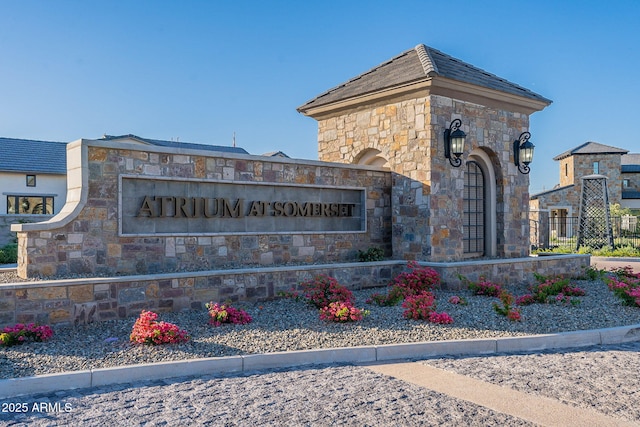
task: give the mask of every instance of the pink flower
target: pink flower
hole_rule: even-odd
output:
[[[507,318],[512,321],[519,321],[521,320],[521,316],[520,312],[516,309],[511,309],[507,314]]]
[[[215,326],[220,326],[224,323],[241,324],[246,324],[252,322],[252,317],[245,311],[231,306],[227,304],[220,304],[211,302],[205,305],[209,312],[211,318],[209,323]]]
[[[330,302],[329,305],[320,309],[320,316],[321,320],[339,322],[346,322],[362,320],[364,316],[368,315],[369,311],[359,309],[353,306],[351,302],[347,301]]]
[[[130,336],[130,341],[134,343],[148,344],[152,344],[156,345],[166,343],[177,343],[189,341],[189,335],[185,330],[181,330],[177,325],[161,321],[157,322],[158,315],[153,312],[143,310],[140,316],[134,324],[132,332]]]

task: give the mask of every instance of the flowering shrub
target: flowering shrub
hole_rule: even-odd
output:
[[[429,314],[429,319],[428,319],[431,323],[444,324],[450,324],[454,322],[452,318],[445,312],[440,313],[436,313],[435,311]]]
[[[430,291],[435,287],[440,285],[440,276],[436,271],[428,267],[420,267],[417,262],[412,261],[407,264],[410,271],[401,273],[394,278],[392,285],[397,286],[404,290],[405,297],[410,294],[419,294],[425,291]]]
[[[340,301],[328,303],[329,305],[320,309],[320,316],[321,320],[337,322],[349,322],[362,320],[364,316],[368,315],[370,311],[359,309],[353,306],[351,302]]]
[[[453,296],[449,298],[448,302],[452,304],[459,305],[467,305],[468,303],[468,301],[463,297],[457,296]]]
[[[627,295],[632,298],[634,298],[635,304],[635,305],[640,307],[640,287],[634,289],[632,289],[627,292]]]
[[[435,311],[435,296],[431,292],[425,291],[424,292],[407,296],[401,306],[406,309],[403,314],[404,317],[416,320],[428,320],[431,313]]]
[[[401,273],[395,277],[389,286],[389,290],[387,294],[373,293],[366,303],[374,303],[381,306],[390,306],[395,305],[403,300],[402,307],[406,309],[403,313],[403,317],[418,320],[427,320],[433,323],[438,323],[443,324],[452,323],[453,319],[446,313],[435,313],[435,295],[430,291],[435,287],[440,285],[440,278],[438,273],[433,269],[426,267],[420,267],[417,262],[412,261],[407,264],[410,271]]]
[[[433,269],[426,267],[421,267],[414,261],[408,263],[408,267],[410,271],[401,273],[395,277],[389,286],[389,290],[387,294],[373,293],[366,303],[373,303],[380,306],[392,306],[397,304],[410,295],[414,295],[419,294],[425,291],[430,291],[436,286],[440,285],[440,278],[438,273]]]
[[[563,294],[562,303],[570,303],[574,305],[578,304],[579,300],[567,299],[563,297],[580,296],[585,296],[585,291],[577,286],[573,286],[568,278],[557,277],[551,278],[547,278],[538,274],[534,274],[537,280],[542,283],[530,286],[530,290],[536,302],[543,303],[548,303],[561,302],[556,298],[559,294]]]
[[[511,309],[507,314],[507,318],[512,321],[520,321],[521,319],[521,314],[519,310],[517,309]]]
[[[633,268],[630,266],[626,266],[624,267],[614,268],[610,270],[613,274],[620,278],[622,277],[640,279],[640,273],[635,273],[633,272]]]
[[[305,299],[310,303],[314,305],[318,308],[322,308],[327,306],[332,302],[353,302],[353,295],[351,291],[339,283],[335,278],[324,275],[319,275],[314,278],[301,284]]]
[[[370,297],[366,302],[370,304],[375,304],[379,306],[394,306],[404,299],[405,295],[405,289],[397,285],[393,285],[387,294],[374,293]]]
[[[10,346],[24,343],[29,340],[37,342],[42,342],[47,340],[52,337],[53,333],[52,329],[46,325],[37,325],[33,323],[28,324],[17,324],[11,327],[5,327],[0,334],[0,346]]]
[[[170,343],[177,343],[189,341],[189,335],[185,330],[181,330],[177,325],[163,321],[157,322],[158,315],[153,312],[143,310],[134,324],[130,339],[132,343],[148,344],[155,345]]]
[[[514,300],[514,296],[505,290],[502,290],[499,296],[502,305],[493,302],[493,307],[496,312],[501,315],[506,316],[509,320],[516,321],[521,320],[521,315],[519,309],[513,308]]]
[[[498,297],[502,290],[502,287],[498,284],[487,281],[484,277],[480,276],[480,281],[477,283],[469,281],[466,277],[459,275],[459,277],[462,282],[467,284],[469,290],[471,290],[474,295],[482,295],[494,297]]]
[[[233,307],[229,304],[222,304],[210,302],[210,303],[205,304],[210,316],[210,324],[216,326],[220,326],[224,323],[241,324],[246,324],[252,322],[252,317],[244,310]]]
[[[621,300],[623,305],[630,306],[636,306],[640,307],[640,274],[634,274],[630,267],[613,270],[614,276],[605,280],[610,290]]]
[[[516,304],[519,305],[530,305],[535,303],[536,302],[536,298],[531,294],[526,294],[516,298]]]

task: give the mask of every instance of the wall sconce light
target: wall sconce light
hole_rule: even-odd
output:
[[[444,130],[445,157],[450,160],[449,161],[452,166],[459,167],[462,162],[460,158],[464,151],[464,146],[466,135],[460,128],[462,124],[460,119],[456,119],[451,122],[449,129]]]
[[[513,145],[514,153],[514,162],[521,174],[527,174],[531,171],[528,165],[533,161],[533,155],[535,146],[529,141],[531,134],[528,132],[523,132],[518,139],[514,141]]]

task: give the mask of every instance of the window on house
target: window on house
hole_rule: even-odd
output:
[[[484,176],[479,164],[473,161],[466,162],[467,169],[465,175],[464,197],[463,198],[464,208],[463,215],[464,219],[463,252],[466,254],[471,254],[475,256],[484,256],[485,216],[484,210],[485,202]]]
[[[630,187],[630,183],[629,179],[623,179],[622,184],[623,182],[623,188],[628,188]]]
[[[29,187],[35,187],[36,185],[36,175],[26,175],[26,186]]]
[[[565,163],[565,177],[568,177],[569,173],[568,175],[568,163]]]
[[[594,162],[593,163],[593,173],[595,174],[599,174],[599,163],[600,162],[596,161]]]
[[[50,196],[15,195],[7,195],[7,214],[32,214],[36,215],[43,214],[52,215],[54,210],[54,198]]]

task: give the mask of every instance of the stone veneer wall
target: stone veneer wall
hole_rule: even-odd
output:
[[[0,328],[17,323],[37,322],[43,324],[60,323],[79,324],[137,316],[144,309],[159,312],[178,311],[187,309],[204,310],[204,304],[210,301],[262,301],[276,297],[279,291],[287,291],[301,282],[319,274],[325,274],[336,278],[342,284],[352,289],[358,289],[386,285],[407,266],[404,261],[385,261],[376,263],[361,263],[260,268],[102,278],[44,281],[10,284],[0,284]],[[458,289],[462,287],[458,273],[475,282],[482,276],[506,286],[520,282],[534,283],[533,272],[549,276],[560,275],[579,276],[590,263],[589,255],[564,255],[544,257],[529,257],[520,259],[471,261],[455,263],[420,263],[436,270],[440,274],[445,288]]]
[[[410,259],[434,261],[450,261],[464,259],[462,243],[463,229],[463,212],[464,166],[455,169],[444,156],[443,132],[455,118],[461,118],[467,141],[463,161],[468,160],[468,154],[474,149],[481,149],[491,158],[497,181],[497,257],[521,257],[530,253],[526,237],[529,233],[528,208],[528,175],[521,175],[513,163],[512,144],[522,132],[528,129],[529,121],[526,114],[497,109],[436,95],[429,95],[412,99],[390,100],[385,103],[337,112],[335,116],[318,120],[318,143],[320,160],[355,164],[364,152],[372,149],[380,152],[379,156],[388,160],[390,169],[398,175],[393,188],[393,247],[395,256]]]
[[[50,219],[53,215],[20,215],[0,214],[0,247],[16,242],[17,237],[16,233],[11,231],[11,224],[20,223],[32,223],[38,221],[42,221]]]
[[[580,192],[582,188],[582,177],[593,174],[593,162],[599,161],[599,174],[603,175],[607,177],[607,187],[610,203],[615,203],[620,204],[622,199],[622,193],[621,158],[621,154],[600,155],[594,154],[592,155],[576,155],[574,163],[575,167],[576,185],[575,189],[578,193],[578,201],[580,196]]]
[[[291,263],[328,263],[356,260],[357,252],[373,246],[382,247],[390,256],[391,210],[391,174],[375,167],[357,167],[308,161],[190,150],[179,150],[100,141],[80,140],[69,145],[68,200],[61,213],[48,222],[19,225],[19,277],[51,276],[73,274],[143,274],[172,271],[201,270],[258,265],[279,265]],[[366,189],[366,232],[357,232],[233,234],[196,234],[185,236],[120,236],[118,232],[118,177],[123,174],[150,177],[225,181],[239,183],[297,184],[330,187],[357,187]]]
[[[622,193],[621,154],[581,154],[570,156],[560,160],[560,186],[564,186],[573,184],[574,186],[570,191],[562,194],[567,198],[544,203],[555,203],[572,205],[574,209],[574,215],[578,217],[578,212],[582,187],[582,176],[593,175],[593,163],[599,161],[599,174],[606,176],[610,203],[621,203],[622,197]],[[568,167],[568,176],[565,172],[565,167]]]

